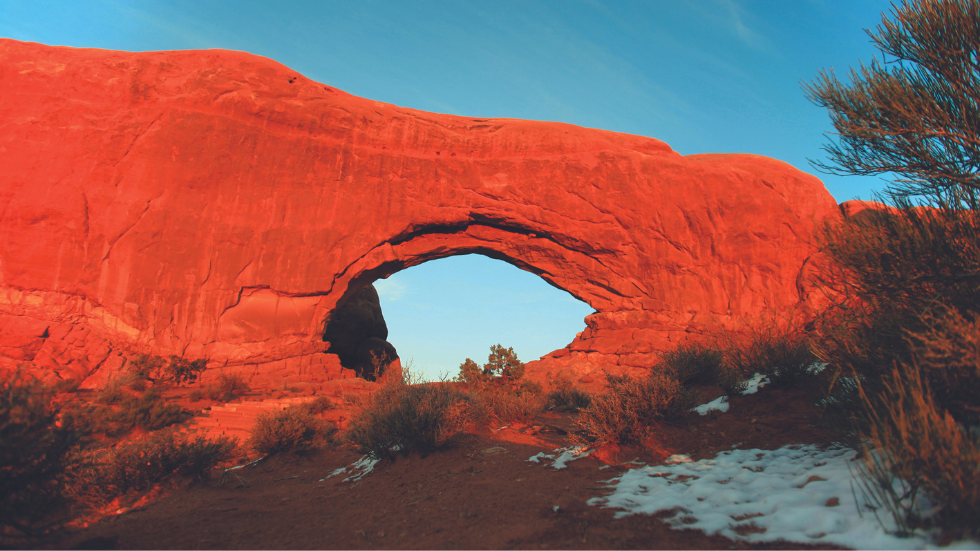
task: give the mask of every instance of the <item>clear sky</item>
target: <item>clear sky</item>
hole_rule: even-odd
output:
[[[313,79],[362,97],[423,110],[477,117],[504,117],[554,121],[655,137],[682,154],[735,152],[767,155],[814,174],[806,159],[823,159],[824,133],[831,130],[827,113],[806,101],[799,83],[814,78],[821,68],[835,69],[840,76],[877,53],[863,29],[877,26],[890,3],[883,0],[556,0],[552,1],[216,0],[0,0],[0,37],[50,44],[136,51],[215,48],[240,50],[272,58]],[[378,284],[392,344],[430,378],[455,373],[465,356],[484,363],[490,344],[511,345],[525,362],[568,344],[592,309],[530,274],[487,258],[468,256],[438,260],[399,273]],[[877,178],[842,178],[818,174],[838,201],[869,197],[883,185]]]

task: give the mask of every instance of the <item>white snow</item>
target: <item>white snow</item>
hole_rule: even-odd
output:
[[[807,368],[807,373],[812,374],[817,374],[823,371],[829,364],[826,362],[815,362]]]
[[[241,469],[245,467],[251,466],[256,464],[267,458],[269,456],[262,456],[250,462],[244,464],[231,467],[225,469],[225,472]]]
[[[768,384],[770,381],[767,377],[760,373],[755,373],[749,380],[745,381],[746,387],[741,393],[743,395],[755,394],[761,388]]]
[[[811,445],[795,445],[773,450],[754,449],[725,451],[713,458],[694,462],[675,460],[672,465],[649,466],[633,469],[609,481],[614,489],[610,496],[590,499],[589,504],[621,509],[616,516],[674,511],[665,521],[676,529],[692,528],[751,543],[781,540],[804,543],[828,543],[862,549],[920,549],[934,547],[928,534],[918,533],[909,538],[900,538],[886,532],[869,508],[859,490],[852,473],[855,450],[842,447],[824,449]],[[886,511],[878,514],[891,531],[895,530],[894,521]],[[979,542],[963,541],[954,545],[961,548],[978,548]]]
[[[555,456],[551,454],[547,454],[544,452],[540,452],[536,454],[525,461],[536,463],[540,463],[544,459],[554,459]]]
[[[556,453],[561,452],[557,457],[553,454],[547,454],[541,451],[525,461],[539,463],[546,459],[554,459],[552,465],[555,470],[566,468],[568,462],[586,457],[594,450],[590,450],[583,447],[577,447],[573,448],[558,448],[552,451]]]
[[[684,454],[674,454],[667,458],[665,461],[666,464],[687,463],[692,461],[688,455]]]
[[[353,473],[342,481],[344,482],[356,481],[370,473],[380,460],[378,459],[373,459],[368,456],[364,456],[360,459],[349,466],[337,469],[318,481],[322,482],[331,477],[345,473],[350,472]]]
[[[722,396],[712,401],[691,409],[703,416],[708,414],[711,411],[727,412],[730,405],[728,402],[728,396]]]

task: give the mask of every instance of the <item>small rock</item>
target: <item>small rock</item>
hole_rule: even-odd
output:
[[[480,452],[481,455],[491,455],[501,453],[508,453],[508,451],[505,447],[496,446],[485,449]]]

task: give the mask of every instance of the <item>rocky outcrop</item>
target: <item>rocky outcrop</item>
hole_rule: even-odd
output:
[[[530,373],[563,367],[581,374],[652,366],[656,351],[675,342],[773,310],[796,315],[811,305],[803,275],[814,249],[809,240],[816,223],[841,214],[820,181],[781,162],[753,155],[680,155],[658,140],[558,123],[462,117],[428,113],[359,98],[308,79],[277,62],[244,53],[217,50],[137,53],[65,48],[0,39],[0,315],[21,329],[0,335],[0,351],[11,361],[44,361],[82,377],[125,350],[210,358],[209,365],[244,368],[259,373],[341,373],[321,335],[346,291],[429,260],[468,253],[485,254],[529,271],[595,307],[585,330],[568,348],[528,367]],[[70,327],[57,339],[37,332],[43,327]]]

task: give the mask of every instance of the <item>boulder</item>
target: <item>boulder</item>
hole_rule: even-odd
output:
[[[231,367],[265,377],[284,369],[304,378],[321,369],[340,374],[335,362],[325,361],[324,325],[349,291],[409,267],[451,255],[479,253],[530,271],[594,307],[585,330],[563,351],[528,365],[528,374],[566,368],[583,379],[605,370],[647,370],[662,348],[775,310],[788,317],[805,315],[815,306],[804,277],[816,226],[842,215],[821,181],[780,161],[754,155],[720,154],[682,156],[656,139],[550,122],[464,117],[424,112],[352,96],[263,57],[232,51],[127,52],[55,47],[0,38],[0,315],[29,317],[24,329],[0,336],[0,352],[10,358],[43,357],[45,364],[81,379],[126,350],[209,359],[209,366]],[[34,335],[41,326],[53,327],[49,338]]]

